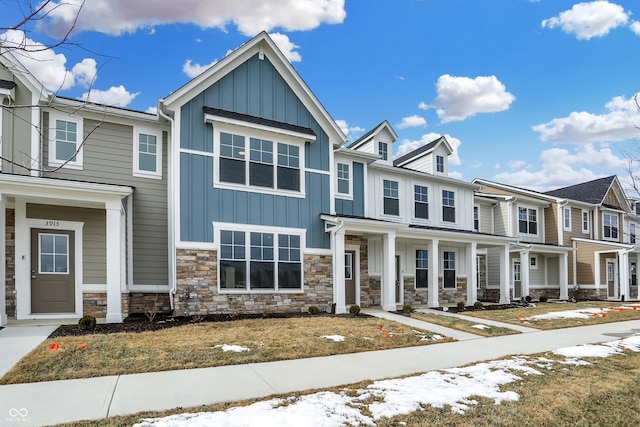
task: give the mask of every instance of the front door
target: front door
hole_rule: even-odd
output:
[[[356,293],[355,278],[354,269],[355,251],[346,251],[345,254],[345,303],[348,305],[356,304]]]
[[[45,229],[31,229],[31,313],[75,313],[75,264],[74,231],[49,230]]]
[[[513,260],[513,276],[514,298],[517,299],[522,299],[522,293],[521,270],[521,265],[520,260]]]
[[[606,259],[606,276],[608,291],[608,298],[618,298],[618,291],[617,286],[616,263],[615,259]]]

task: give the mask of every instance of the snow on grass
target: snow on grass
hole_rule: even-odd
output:
[[[490,327],[486,325],[482,324],[475,324],[477,325],[473,325],[470,327],[481,330],[489,329]]]
[[[168,417],[141,420],[137,427],[180,427],[213,425],[221,427],[246,426],[310,426],[325,427],[348,424],[354,426],[373,426],[381,418],[407,414],[419,410],[422,405],[443,408],[448,405],[453,413],[461,414],[478,402],[471,397],[480,396],[493,400],[496,405],[506,401],[517,401],[520,397],[517,393],[504,389],[510,384],[518,381],[528,375],[544,375],[544,370],[551,370],[554,364],[576,363],[587,364],[582,358],[595,357],[608,357],[625,349],[640,353],[640,334],[600,345],[585,345],[558,349],[552,353],[566,357],[563,362],[542,357],[534,358],[523,356],[475,364],[467,367],[448,369],[400,379],[376,381],[367,387],[351,393],[320,392],[286,399],[273,399],[259,402],[243,407],[236,407],[223,411],[173,415]]]
[[[332,340],[335,342],[343,342],[345,339],[345,337],[341,335],[329,335],[327,336],[322,336],[319,338],[323,338],[327,339]]]
[[[523,320],[530,320],[534,321],[541,320],[570,319],[586,319],[597,316],[601,317],[605,317],[607,312],[616,311],[637,310],[640,306],[638,305],[625,305],[621,306],[615,307],[614,306],[595,308],[585,308],[573,310],[568,310],[555,312],[551,312],[544,314],[536,315],[524,318]]]
[[[244,347],[243,346],[233,345],[224,344],[222,345],[216,345],[211,348],[219,348],[224,352],[238,352],[250,351],[250,348]]]

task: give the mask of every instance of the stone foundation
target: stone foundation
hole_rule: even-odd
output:
[[[8,317],[15,317],[16,311],[16,305],[15,274],[15,209],[6,209],[5,213],[6,217],[5,224],[5,237],[6,241],[5,252],[5,279],[6,301],[5,300],[6,313]]]
[[[107,297],[106,293],[83,293],[83,315],[90,315],[96,318],[105,318],[107,311]]]
[[[529,294],[533,300],[539,301],[541,296],[545,296],[549,299],[560,299],[560,288],[545,288],[539,289],[535,289],[530,289]]]
[[[404,277],[404,304],[418,305],[422,305],[427,304],[428,300],[428,288],[415,288],[415,277]]]
[[[310,306],[315,306],[321,311],[329,311],[333,300],[332,257],[324,255],[303,255],[303,291],[298,293],[284,292],[267,292],[219,293],[217,281],[217,254],[215,250],[179,249],[177,255],[177,291],[174,301],[176,315],[230,314],[235,313],[251,314],[301,312],[307,312]]]
[[[362,282],[360,295],[362,307],[380,306],[382,304],[381,299],[381,280],[380,276],[368,276],[368,282]]]
[[[457,303],[461,301],[466,305],[467,297],[467,282],[466,277],[464,278],[456,277],[456,288],[443,288],[443,278],[440,276],[438,280],[439,284],[439,304],[447,303],[448,304],[453,303]]]
[[[123,305],[123,313],[129,313],[129,315],[136,314],[143,314],[154,307],[158,314],[169,314],[172,312],[168,292],[154,293],[130,292],[126,300],[128,306],[126,312]]]

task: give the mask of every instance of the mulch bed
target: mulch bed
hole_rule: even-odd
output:
[[[94,330],[90,331],[86,330],[80,330],[78,325],[60,325],[48,338],[55,338],[69,336],[79,336],[101,334],[107,334],[123,332],[132,333],[136,333],[162,330],[174,327],[197,323],[212,322],[224,322],[251,319],[275,319],[309,317],[355,317],[350,314],[335,314],[323,313],[311,315],[306,313],[280,313],[276,314],[211,314],[204,316],[181,316],[157,315],[153,321],[149,321],[144,315],[133,315],[126,318],[120,323],[105,323],[97,324]],[[367,314],[359,314],[358,317],[367,317]]]

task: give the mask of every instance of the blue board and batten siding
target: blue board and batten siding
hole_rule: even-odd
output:
[[[237,190],[219,189],[213,187],[214,162],[212,157],[191,152],[182,152],[180,159],[181,240],[193,242],[213,242],[214,236],[212,222],[221,222],[281,227],[303,228],[307,230],[306,247],[329,249],[330,241],[319,214],[330,212],[330,143],[327,133],[323,130],[266,57],[262,61],[256,55],[245,62],[183,106],[181,110],[180,147],[185,149],[213,154],[213,125],[204,122],[203,106],[207,106],[310,128],[316,133],[316,141],[305,144],[305,198],[291,197]]]
[[[353,189],[352,193],[353,195],[352,199],[347,199],[335,198],[335,206],[336,214],[359,216],[364,216],[364,168],[363,163],[353,162]]]

